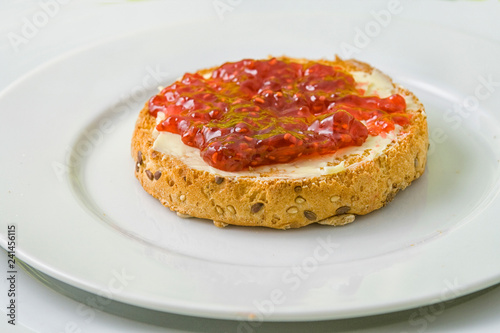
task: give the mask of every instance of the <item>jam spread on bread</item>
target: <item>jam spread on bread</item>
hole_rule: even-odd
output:
[[[268,60],[256,60],[246,59],[238,62],[226,63],[211,71],[211,76],[187,73],[180,80],[165,88],[148,102],[150,114],[156,117],[158,112],[163,112],[166,118],[157,125],[156,130],[179,134],[186,145],[198,148],[204,161],[212,167],[227,171],[239,171],[258,166],[290,162],[298,159],[334,153],[340,148],[362,145],[369,135],[375,136],[395,130],[395,125],[406,126],[409,122],[409,115],[405,113],[406,106],[405,99],[396,93],[384,99],[377,96],[365,96],[365,91],[358,89],[353,76],[339,67],[333,67],[314,62],[303,64],[273,58]]]

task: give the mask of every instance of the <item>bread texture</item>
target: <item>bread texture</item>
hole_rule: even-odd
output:
[[[425,172],[428,144],[428,134],[426,116],[423,106],[412,93],[385,76],[397,93],[412,101],[413,108],[407,111],[411,116],[410,124],[401,129],[394,140],[381,151],[371,155],[368,148],[363,154],[346,156],[340,169],[330,174],[296,178],[276,177],[272,174],[241,175],[237,172],[221,173],[193,168],[177,157],[154,150],[153,146],[155,139],[153,132],[156,125],[156,118],[150,115],[147,103],[139,114],[132,139],[132,155],[135,161],[135,175],[147,192],[180,216],[189,216],[211,220],[219,227],[231,225],[268,227],[278,229],[300,228],[313,223],[338,226],[353,222],[356,215],[365,215],[384,206],[392,200],[399,191],[404,189]],[[315,61],[323,64],[341,67],[348,72],[359,71],[369,74],[375,70],[368,64],[353,60],[336,59],[332,61],[326,60]],[[297,62],[308,62],[304,59],[291,59]],[[205,69],[198,73],[208,73],[211,69]]]

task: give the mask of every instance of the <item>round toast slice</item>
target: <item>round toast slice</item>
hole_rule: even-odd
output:
[[[194,217],[212,220],[216,226],[223,227],[227,225],[258,226],[279,229],[299,228],[314,223],[338,226],[353,222],[356,215],[365,215],[384,206],[392,200],[399,191],[404,189],[424,173],[427,158],[428,140],[427,122],[424,107],[413,93],[395,83],[385,74],[365,63],[354,60],[316,60],[315,62],[331,66],[337,66],[353,75],[358,85],[371,94],[381,97],[385,95],[398,94],[404,97],[406,102],[406,113],[410,115],[409,125],[402,126],[382,137],[371,137],[361,146],[341,149],[334,154],[297,161],[288,165],[277,164],[236,172],[222,171],[209,166],[199,156],[199,149],[184,145],[177,134],[156,131],[157,119],[150,114],[147,103],[139,114],[132,139],[132,155],[135,160],[135,174],[144,189],[164,205],[183,217]],[[311,60],[280,57],[289,61],[304,63]],[[209,75],[213,69],[205,69],[197,72],[202,75]]]

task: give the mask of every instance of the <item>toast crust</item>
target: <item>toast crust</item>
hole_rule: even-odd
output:
[[[153,150],[154,137],[152,132],[156,125],[156,119],[150,115],[147,105],[142,109],[137,120],[132,139],[132,155],[136,162],[135,175],[146,191],[180,216],[191,216],[212,220],[216,226],[236,225],[245,226],[259,226],[280,229],[298,228],[314,223],[339,226],[353,222],[356,215],[364,215],[384,206],[393,199],[397,192],[404,189],[423,174],[425,169],[428,145],[428,134],[426,117],[424,107],[412,93],[399,85],[395,84],[398,93],[413,100],[417,107],[407,113],[412,115],[411,122],[400,131],[396,140],[373,159],[367,159],[362,155],[350,160],[347,167],[342,171],[332,174],[300,178],[287,178],[244,176],[221,176],[212,172],[193,169],[176,157]],[[368,64],[353,60],[342,60],[337,57],[334,61],[324,60],[315,61],[323,64],[342,67],[348,71],[360,71],[371,73],[374,69]],[[310,60],[285,58],[302,63]],[[212,69],[204,69],[199,74],[209,73]]]

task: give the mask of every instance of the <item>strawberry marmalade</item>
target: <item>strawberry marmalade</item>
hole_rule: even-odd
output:
[[[184,144],[200,149],[201,156],[207,164],[224,171],[239,171],[258,166],[290,162],[302,158],[335,153],[340,148],[362,145],[369,134],[374,136],[394,130],[396,124],[403,126],[409,123],[409,115],[405,113],[406,105],[404,98],[397,94],[384,98],[365,96],[363,90],[357,89],[355,79],[340,67],[333,67],[314,62],[304,64],[274,58],[267,60],[255,60],[247,59],[232,63],[226,63],[212,71],[211,76],[207,78],[197,73],[193,74],[187,73],[180,80],[165,88],[148,102],[150,114],[156,117],[158,112],[163,112],[166,118],[156,126],[157,130],[179,134]]]

